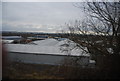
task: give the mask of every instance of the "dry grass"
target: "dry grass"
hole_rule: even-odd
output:
[[[57,68],[57,66],[46,65],[38,64],[29,64],[14,62],[7,64],[5,68],[4,66],[3,74],[3,78],[6,79],[63,79],[65,78],[61,77],[62,76],[55,73],[55,68]]]
[[[119,79],[120,75],[118,74],[119,72],[118,70],[114,70],[113,68],[113,71],[106,68],[105,69],[93,68],[88,68],[72,67],[63,65],[61,66],[44,65],[40,64],[29,64],[14,62],[10,63],[9,62],[6,66],[5,68],[4,66],[3,73],[3,79]]]

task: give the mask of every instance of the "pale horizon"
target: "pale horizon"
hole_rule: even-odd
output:
[[[28,31],[39,32],[52,33],[61,32],[61,30],[65,30],[67,29],[65,25],[65,23],[68,23],[80,19],[78,20],[82,20],[84,17],[84,15],[81,9],[76,7],[72,5],[77,3],[69,2],[37,2],[39,3],[35,2],[2,2],[2,31],[13,31],[30,32]]]

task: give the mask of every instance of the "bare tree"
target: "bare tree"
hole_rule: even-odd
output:
[[[115,50],[119,47],[117,47],[118,43],[118,38],[117,40],[118,36],[118,30],[120,27],[120,9],[119,11],[120,7],[120,3],[118,2],[110,2],[112,3],[108,2],[95,2],[91,3],[87,3],[88,6],[89,7],[84,9],[88,12],[89,12],[89,16],[91,17],[90,24],[91,28],[92,27],[94,31],[95,32],[99,34],[100,33],[104,35],[102,36],[110,36],[112,37],[108,40],[109,42],[109,44],[112,49],[114,54],[119,54],[119,51]],[[98,25],[94,24],[98,22],[94,22],[97,21],[100,23]],[[106,40],[103,41],[106,42]],[[116,45],[114,44],[115,42],[116,44]],[[111,52],[110,52],[108,53],[113,53]]]
[[[118,57],[120,57],[120,44],[119,39],[120,41],[120,34],[119,36],[120,30],[120,3],[118,2],[88,2],[84,4],[87,5],[83,7],[84,11],[87,15],[87,18],[82,21],[77,20],[73,23],[71,24],[72,23],[67,24],[68,27],[70,31],[70,39],[71,39],[76,42],[80,44],[81,46],[86,47],[87,47],[92,56],[102,56],[102,58],[99,57],[100,60],[103,65],[102,60],[104,56],[105,58],[110,56],[114,57],[114,56],[118,58],[119,59]],[[74,5],[79,8],[80,8],[79,5]],[[118,63],[120,62],[117,60],[117,64]],[[97,59],[96,57],[95,59]]]

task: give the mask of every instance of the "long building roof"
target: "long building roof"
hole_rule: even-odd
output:
[[[44,54],[48,54],[59,55],[63,55],[78,56],[91,56],[87,53],[86,53],[81,49],[77,47],[76,48],[76,43],[74,43],[74,42],[70,40],[66,40],[60,41],[53,39],[44,39],[46,40],[35,41],[29,44],[6,44],[8,48],[8,51],[11,52],[16,52],[25,53],[29,53]],[[67,44],[70,46],[65,46],[63,45]],[[87,48],[84,49],[87,50]]]

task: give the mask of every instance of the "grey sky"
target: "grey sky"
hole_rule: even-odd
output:
[[[83,11],[82,13],[81,9],[77,8],[72,5],[75,3],[71,2],[3,2],[2,5],[2,22],[3,20],[2,29],[3,31],[7,30],[20,31],[30,31],[51,32],[60,32],[60,30],[65,29],[64,27],[65,23],[70,22],[68,21],[73,21],[77,19],[82,19],[84,16]]]

